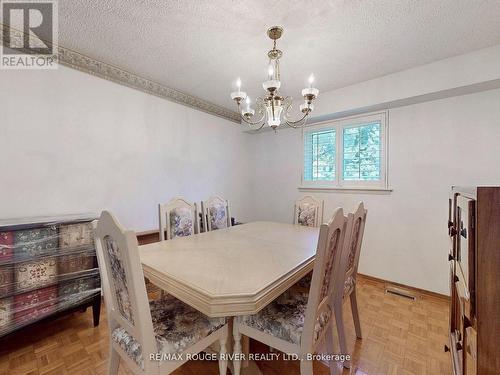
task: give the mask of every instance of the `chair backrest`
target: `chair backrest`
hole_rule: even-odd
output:
[[[367,211],[364,207],[363,202],[360,202],[355,212],[349,214],[350,219],[352,222],[352,230],[349,236],[349,240],[344,244],[347,248],[347,262],[345,270],[345,276],[344,281],[346,289],[343,294],[349,294],[356,280],[359,260],[367,214]]]
[[[191,203],[182,198],[177,197],[164,204],[159,204],[159,219],[160,241],[171,239],[178,237],[182,237],[194,234],[199,233],[199,228],[198,211],[196,203]]]
[[[143,354],[157,351],[157,349],[142,268],[140,261],[135,231],[125,230],[111,213],[103,210],[95,230],[95,241],[108,318],[109,329],[112,333],[118,327],[122,328],[138,342],[141,346]],[[144,362],[144,371],[155,364],[149,361]]]
[[[317,227],[321,225],[323,221],[323,206],[324,204],[322,200],[318,200],[311,196],[305,196],[298,199],[295,203],[294,215],[294,219],[293,223],[305,226]]]
[[[220,229],[227,228],[231,226],[231,219],[229,205],[228,201],[219,196],[212,196],[206,200],[201,202],[202,210],[202,217],[204,230],[208,231]]]
[[[332,296],[339,288],[343,290],[343,284],[341,284],[341,278],[337,276],[341,266],[341,259],[346,257],[346,252],[344,244],[344,239],[350,231],[352,223],[348,218],[344,216],[342,208],[337,208],[329,222],[321,225],[320,230],[315,261],[304,324],[304,328],[301,341],[302,350],[306,352],[317,348],[317,345],[322,341],[333,315]]]

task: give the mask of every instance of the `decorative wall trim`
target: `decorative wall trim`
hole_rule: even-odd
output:
[[[84,55],[58,45],[58,63],[65,66],[129,87],[164,99],[226,119],[239,124],[240,122],[240,117],[238,113],[197,97],[182,92],[134,74],[112,65],[96,60]],[[3,33],[10,29],[11,37],[21,41],[23,38],[23,32],[0,23],[0,45],[3,45]]]

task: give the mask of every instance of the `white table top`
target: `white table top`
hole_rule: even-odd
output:
[[[190,305],[209,316],[230,316],[256,313],[281,294],[312,269],[318,239],[319,229],[295,225],[270,222],[253,222],[247,224],[181,238],[140,246],[139,250],[145,276],[153,283]]]

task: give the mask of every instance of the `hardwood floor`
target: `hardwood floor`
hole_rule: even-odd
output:
[[[353,359],[351,371],[345,370],[344,374],[368,375],[417,374],[451,374],[450,360],[448,354],[443,352],[443,345],[447,343],[448,303],[446,299],[424,294],[419,295],[416,301],[384,293],[384,283],[360,277],[358,294],[363,333],[363,340],[356,340],[351,316],[349,303],[345,303],[345,316],[349,318],[346,323],[348,343]],[[106,374],[108,350],[108,330],[105,313],[103,308],[100,327],[93,328],[91,309],[84,313],[77,313],[20,333],[9,340],[0,342],[0,375],[85,374]],[[299,366],[296,361],[279,361],[259,362],[259,366],[265,375],[299,374]],[[176,371],[174,375],[218,375],[217,362],[189,362]],[[314,374],[319,375],[326,375],[330,372],[322,363],[315,363]],[[252,341],[251,352],[268,352],[268,347]],[[131,374],[124,365],[120,365],[120,375]]]

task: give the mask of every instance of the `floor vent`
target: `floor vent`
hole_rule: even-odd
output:
[[[415,301],[417,298],[415,294],[412,291],[398,287],[389,285],[385,287],[385,292],[388,294],[396,295],[401,297]]]

